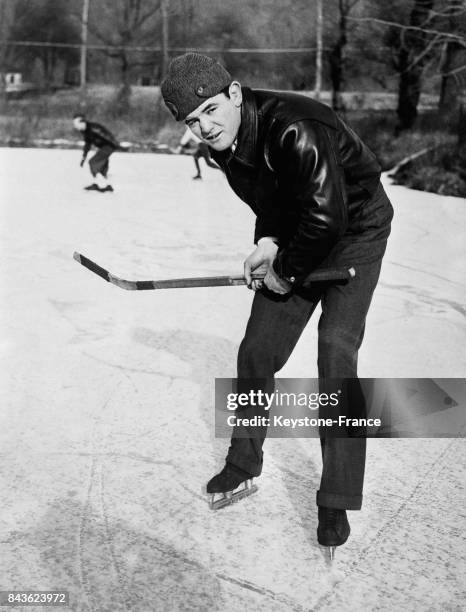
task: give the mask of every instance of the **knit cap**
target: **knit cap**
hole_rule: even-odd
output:
[[[181,121],[207,99],[218,94],[233,81],[228,71],[217,61],[205,55],[194,53],[188,53],[173,59],[168,68],[168,73],[161,86],[161,91],[165,104],[177,121]]]

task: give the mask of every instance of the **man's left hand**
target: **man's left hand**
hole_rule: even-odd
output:
[[[277,293],[281,295],[285,295],[291,291],[292,285],[288,282],[277,275],[272,266],[270,266],[265,277],[264,278],[263,282],[268,289],[273,292]]]

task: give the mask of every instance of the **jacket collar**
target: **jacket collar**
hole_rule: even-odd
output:
[[[237,145],[234,154],[235,159],[241,163],[252,167],[255,166],[258,134],[258,117],[256,101],[250,88],[242,87],[243,98],[241,110],[241,124],[238,134]]]

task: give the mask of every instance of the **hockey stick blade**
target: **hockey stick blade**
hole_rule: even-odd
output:
[[[73,258],[79,263],[106,281],[126,290],[148,290],[178,288],[215,287],[216,286],[237,286],[247,284],[243,276],[216,276],[172,279],[161,280],[135,281],[123,279],[113,274],[80,253],[75,252]],[[354,268],[333,268],[312,272],[305,280],[303,284],[306,287],[309,283],[328,281],[348,281],[356,275]],[[264,275],[253,275],[253,279],[262,280]]]
[[[79,252],[74,252],[73,257],[76,261],[108,282],[110,282],[110,277],[109,272],[94,262],[83,255],[78,253]]]

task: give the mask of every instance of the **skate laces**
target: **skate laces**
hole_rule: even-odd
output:
[[[323,522],[325,527],[331,527],[336,525],[338,517],[338,515],[340,511],[338,509],[332,508],[324,508],[326,509],[322,512],[323,516],[322,515]]]

